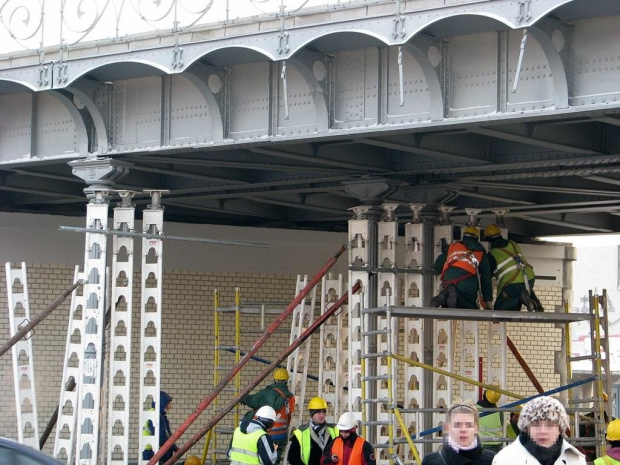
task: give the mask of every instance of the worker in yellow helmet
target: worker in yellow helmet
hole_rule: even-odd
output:
[[[493,293],[489,261],[485,249],[479,241],[479,230],[473,226],[467,226],[463,232],[462,240],[453,242],[445,253],[438,256],[433,266],[433,270],[441,277],[442,289],[439,294],[431,299],[430,307],[442,307],[467,309],[492,308]]]
[[[328,406],[325,400],[319,397],[314,397],[309,401],[307,409],[310,415],[310,421],[295,430],[291,436],[291,441],[287,458],[290,465],[319,465],[322,456],[326,448],[338,435],[338,431],[334,425],[326,422],[326,418]]]
[[[183,465],[201,465],[201,461],[197,456],[193,455],[191,455],[185,460]]]
[[[503,424],[504,422],[503,413],[499,412],[485,412],[479,419],[479,434],[483,447],[497,453],[503,447],[503,443],[499,440],[503,435]],[[485,409],[493,409],[498,408],[497,404],[501,397],[501,393],[491,390],[485,390],[481,399],[477,402],[476,406],[478,410]]]
[[[620,419],[612,420],[607,427],[606,439],[610,446],[607,450],[605,455],[593,461],[595,465],[620,465]]]
[[[485,238],[490,244],[489,258],[491,273],[495,276],[497,285],[494,309],[499,310],[506,310],[519,311],[523,304],[528,311],[543,311],[544,309],[534,290],[535,276],[533,268],[526,260],[520,248],[514,241],[503,238],[499,226],[492,224],[486,227],[484,231]]]
[[[288,386],[289,374],[286,368],[277,368],[273,373],[274,382],[258,392],[252,395],[248,395],[243,399],[242,403],[253,409],[245,415],[245,419],[251,419],[259,408],[265,406],[271,406],[276,412],[276,419],[269,433],[273,442],[278,446],[278,459],[277,463],[280,463],[288,438],[288,430],[295,406],[295,398]]]

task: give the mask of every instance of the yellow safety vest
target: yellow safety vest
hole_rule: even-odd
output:
[[[262,436],[267,434],[263,429],[248,433],[243,433],[238,426],[234,432],[230,452],[230,460],[231,465],[260,465],[260,461],[258,453],[258,441]]]
[[[533,269],[525,259],[518,245],[512,241],[508,241],[508,245],[503,248],[492,248],[490,252],[497,262],[497,267],[494,274],[497,280],[497,294],[501,293],[506,285],[516,283],[524,283],[524,278],[523,271],[530,281],[535,277]]]
[[[594,461],[594,465],[616,465],[620,464],[620,461],[614,459],[606,455],[605,456],[598,458]]]
[[[142,435],[145,436],[153,436],[152,432],[151,434],[151,429],[149,423],[151,423],[152,424],[150,420],[147,420],[144,425],[142,429]],[[152,446],[148,443],[145,447],[145,450],[150,451],[148,450],[152,450]],[[152,408],[148,410],[151,411],[156,411],[154,410],[156,409]],[[154,429],[154,425],[153,424],[153,429]]]
[[[493,441],[494,438],[502,438],[503,429],[501,421],[500,412],[495,412],[479,418],[479,434],[483,445],[498,445],[503,443],[500,441]]]
[[[312,427],[308,424],[307,427],[303,429],[296,429],[293,433],[297,439],[300,447],[301,461],[306,465],[308,465],[310,457],[311,447],[311,431]],[[326,426],[326,428],[329,433],[331,438],[333,439],[337,437],[339,433],[337,428],[329,426]]]

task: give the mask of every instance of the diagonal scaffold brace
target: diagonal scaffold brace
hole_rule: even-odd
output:
[[[208,396],[200,403],[196,409],[179,427],[168,440],[147,463],[147,465],[155,465],[180,437],[228,384],[248,361],[252,358],[270,337],[293,312],[293,311],[334,265],[347,248],[344,244],[335,255],[329,259],[326,263],[304,288],[300,292],[287,307],[267,329],[263,335],[256,341],[252,347],[220,382]],[[191,447],[186,444],[167,462],[171,464],[187,450]],[[266,377],[284,359],[275,361],[276,365],[271,369],[272,363],[264,372]],[[250,386],[243,391],[244,396],[263,380],[262,377],[257,383]],[[201,429],[198,439],[193,438],[190,442],[194,445],[204,434]],[[225,407],[222,412],[228,412]]]

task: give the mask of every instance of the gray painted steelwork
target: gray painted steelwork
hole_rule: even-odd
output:
[[[494,209],[509,209],[504,219],[512,233],[526,235],[620,231],[620,116],[620,1],[606,0],[385,1],[293,13],[277,21],[271,17],[93,44],[82,43],[46,52],[47,63],[36,52],[0,58],[0,210],[83,215],[85,200],[78,180],[72,177],[65,161],[92,156],[106,156],[133,164],[118,190],[169,189],[164,202],[168,220],[344,231],[349,209],[359,202],[346,191],[346,182],[381,179],[390,186],[381,197],[404,205],[410,202],[457,206],[451,217],[457,222],[467,222],[464,207],[481,208],[483,225],[495,221]],[[148,198],[137,195],[136,203],[148,203]]]

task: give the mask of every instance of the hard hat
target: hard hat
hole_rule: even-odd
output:
[[[606,439],[610,441],[620,441],[620,419],[616,419],[609,423],[607,430]]]
[[[286,368],[278,368],[274,371],[273,378],[274,380],[279,381],[286,381],[290,378],[288,372]]]
[[[489,402],[495,404],[499,401],[501,397],[501,393],[491,390],[486,390],[484,394],[484,395]]]
[[[501,231],[499,227],[495,224],[489,224],[484,230],[484,236],[487,237],[492,237],[497,236],[501,234]]]
[[[344,412],[340,417],[337,424],[337,428],[342,431],[350,430],[357,427],[357,422],[353,413],[349,412]]]
[[[309,401],[308,406],[308,410],[327,410],[328,406],[325,400],[320,397],[314,397]]]
[[[274,409],[270,406],[262,406],[256,411],[255,416],[255,417],[269,420],[273,422],[275,422],[276,418],[276,413]]]
[[[185,460],[184,465],[201,465],[201,461],[198,456],[192,455]]]
[[[463,233],[463,237],[464,236],[468,235],[477,238],[479,237],[479,230],[474,226],[468,226],[464,229]]]

